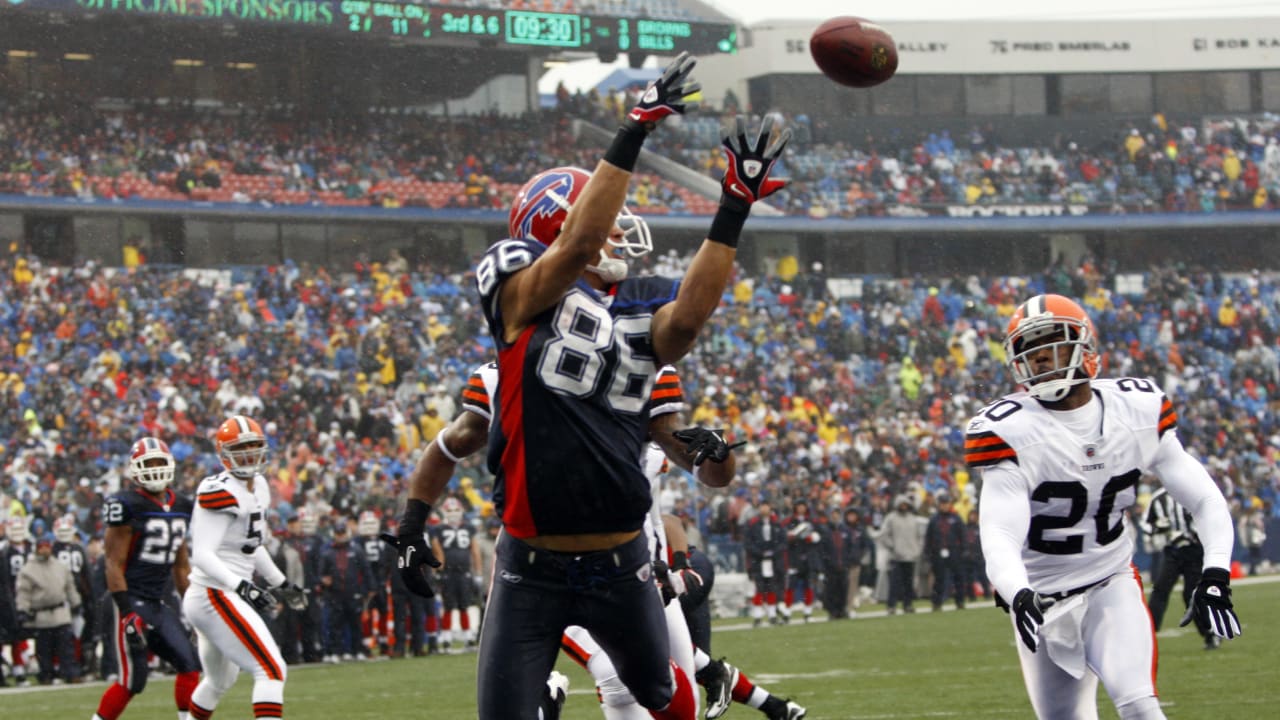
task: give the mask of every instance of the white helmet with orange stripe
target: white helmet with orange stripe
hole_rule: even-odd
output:
[[[266,467],[268,450],[265,435],[257,422],[247,416],[236,415],[223,422],[216,431],[215,440],[218,457],[228,472],[239,479],[247,480],[263,472]]]
[[[1016,382],[1041,401],[1056,402],[1066,397],[1075,385],[1088,382],[1099,374],[1099,360],[1096,335],[1093,323],[1081,306],[1066,297],[1054,294],[1036,295],[1019,306],[1010,319],[1004,344],[1005,352]]]

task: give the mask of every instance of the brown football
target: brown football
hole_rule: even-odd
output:
[[[878,25],[862,18],[844,16],[826,20],[812,34],[809,47],[815,63],[825,75],[836,82],[850,87],[867,88],[883,83],[895,74],[898,64],[898,56],[895,42],[885,29]]]

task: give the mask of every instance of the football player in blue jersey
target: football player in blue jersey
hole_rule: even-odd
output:
[[[144,690],[147,680],[149,651],[169,662],[177,672],[174,691],[179,720],[187,720],[192,693],[198,684],[201,667],[195,647],[176,612],[162,601],[170,575],[179,594],[185,594],[190,570],[186,537],[192,511],[191,500],[178,496],[171,487],[177,462],[164,441],[146,436],[133,444],[128,469],[133,486],[107,498],[104,505],[106,579],[115,607],[115,642],[120,678],[105,690],[93,720],[114,720],[121,715],[131,698]]]
[[[584,626],[616,662],[620,677],[641,706],[664,718],[683,710],[672,706],[677,691],[660,598],[653,592],[648,543],[640,530],[651,503],[649,484],[637,460],[647,436],[646,402],[658,368],[684,357],[717,306],[733,270],[737,244],[752,203],[783,187],[770,173],[789,136],[774,133],[769,119],[750,140],[741,119],[724,140],[728,163],[719,210],[683,281],[626,277],[626,261],[615,254],[641,256],[652,248],[646,228],[621,210],[645,137],[670,115],[681,114],[698,84],[688,81],[695,59],[683,53],[646,89],[593,173],[563,167],[534,176],[518,193],[509,216],[510,238],[492,246],[475,269],[482,310],[497,348],[501,385],[489,441],[488,467],[495,475],[495,507],[505,527],[495,549],[495,569],[479,651],[478,702],[480,718],[532,718],[566,626]],[[422,527],[427,503],[414,498],[405,516],[409,530]]]

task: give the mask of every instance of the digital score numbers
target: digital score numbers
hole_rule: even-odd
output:
[[[562,13],[421,5],[377,0],[9,0],[0,2],[0,16],[6,7],[14,11],[58,11],[70,14],[101,16],[106,15],[258,23],[313,28],[430,43],[450,39],[487,41],[511,47],[530,46],[584,51],[674,53],[687,50],[696,54],[737,52],[736,28],[729,24]]]

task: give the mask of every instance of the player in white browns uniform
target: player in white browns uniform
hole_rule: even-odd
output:
[[[197,631],[198,647],[204,674],[192,697],[189,716],[194,720],[209,719],[223,694],[232,687],[241,668],[254,676],[253,709],[254,718],[282,718],[286,666],[278,647],[259,613],[274,609],[277,599],[253,581],[255,571],[294,609],[304,609],[306,600],[301,588],[289,583],[261,544],[266,527],[264,513],[270,502],[270,488],[262,475],[267,459],[266,439],[257,421],[238,415],[226,420],[216,432],[217,453],[226,470],[199,483],[191,525],[191,581],[183,602],[184,613]]]
[[[1099,362],[1094,326],[1080,305],[1060,295],[1039,295],[1022,304],[1011,317],[1004,346],[1015,380],[1023,389],[986,406],[968,423],[965,446],[966,463],[981,471],[980,534],[987,572],[1017,631],[1021,668],[1032,705],[1039,718],[1097,719],[1096,690],[1100,678],[1122,720],[1164,718],[1155,689],[1156,643],[1138,574],[1132,564],[1134,543],[1126,511],[1135,501],[1137,481],[1144,472],[1158,476],[1170,494],[1192,512],[1205,546],[1203,579],[1196,588],[1184,624],[1195,619],[1226,639],[1241,633],[1230,599],[1228,567],[1234,536],[1227,504],[1203,466],[1185,450],[1176,436],[1177,417],[1170,402],[1152,381],[1134,378],[1096,380]]]

